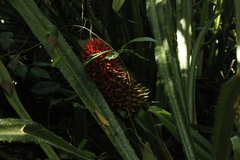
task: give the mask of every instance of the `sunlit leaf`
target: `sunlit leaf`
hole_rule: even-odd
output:
[[[105,56],[106,57],[104,58],[109,60],[117,58],[119,55],[119,53],[117,52],[112,52],[112,54],[107,54],[109,55]]]
[[[235,136],[231,138],[232,146],[233,146],[234,156],[234,160],[239,160],[240,158],[240,138],[237,136]]]

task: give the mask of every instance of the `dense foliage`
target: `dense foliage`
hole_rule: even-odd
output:
[[[240,159],[239,151],[240,145],[239,135],[238,104],[240,84],[239,77],[239,53],[240,41],[236,38],[240,36],[240,16],[236,9],[240,4],[239,0],[219,0],[209,1],[141,0],[130,1],[118,0],[64,0],[60,1],[52,0],[24,1],[6,0],[0,0],[0,88],[0,157],[4,159],[110,159],[142,159],[146,160],[197,159]]]

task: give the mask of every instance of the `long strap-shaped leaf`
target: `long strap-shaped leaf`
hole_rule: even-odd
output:
[[[194,141],[194,145],[198,154],[199,158],[203,160],[210,160],[211,158],[211,147],[212,147],[211,143],[204,138],[204,137],[194,130],[195,129],[190,128],[190,133],[191,131]],[[178,133],[171,114],[168,112],[160,108],[155,106],[152,106],[147,110],[155,114],[160,120],[167,129],[171,132],[174,137],[180,141],[180,137]]]
[[[32,120],[30,116],[27,112],[19,99],[16,91],[12,85],[12,80],[9,74],[9,73],[4,65],[0,59],[0,81],[1,83],[5,83],[5,85],[8,85],[7,89],[5,89],[6,94],[5,92],[6,97],[10,104],[21,118],[24,119],[28,120]],[[57,155],[50,145],[49,145],[42,143],[40,145],[41,147],[47,155],[51,160],[59,160],[58,156]]]
[[[81,63],[76,56],[61,34],[42,13],[34,2],[35,1],[24,0],[20,1],[12,0],[8,0],[22,16],[32,31],[41,43],[42,43],[49,54],[56,63],[55,63],[72,87],[82,100],[99,124],[103,129],[118,151],[124,159],[134,160],[138,158],[135,153],[125,135],[103,97],[95,85],[91,80],[89,76],[85,73],[81,67]]]
[[[212,157],[212,160],[217,160],[222,159],[220,160],[225,160],[229,159],[231,149],[231,145],[230,140],[234,124],[235,112],[234,107],[235,103],[238,103],[238,99],[240,91],[240,75],[239,73],[235,75],[229,80],[221,86],[220,95],[218,101],[217,107],[216,108],[215,123],[213,133]]]
[[[79,158],[87,159],[88,160],[92,160],[93,158],[89,155],[95,156],[94,154],[88,151],[78,149],[48,130],[41,125],[37,123],[28,120],[18,119],[13,119],[7,118],[9,119],[0,119],[0,125],[1,123],[0,130],[0,140],[3,141],[10,141],[8,142],[14,141],[29,142],[29,141],[41,144],[48,144],[74,155]],[[51,158],[54,160],[57,158]]]
[[[172,111],[173,117],[174,115],[176,125],[179,132],[180,137],[187,159],[192,160],[197,159],[197,155],[194,146],[193,140],[190,131],[189,123],[187,117],[186,113],[187,113],[184,109],[183,103],[181,103],[180,98],[176,89],[178,87],[176,83],[174,82],[178,81],[174,79],[173,72],[173,68],[172,68],[170,63],[174,63],[174,57],[169,57],[170,53],[169,54],[170,50],[167,38],[166,39],[164,24],[163,19],[164,21],[163,14],[163,9],[162,5],[163,1],[148,0],[148,14],[150,21],[152,25],[153,31],[154,36],[157,41],[155,49],[155,57],[159,73],[162,77],[164,81],[164,85],[166,92],[167,95],[169,99],[169,103]]]

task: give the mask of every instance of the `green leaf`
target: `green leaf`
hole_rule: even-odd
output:
[[[22,66],[18,66],[16,69],[16,72],[23,78],[25,78],[26,72],[27,74],[28,68],[24,65],[20,65]]]
[[[43,95],[48,94],[55,91],[56,90],[60,87],[60,84],[50,81],[42,81],[44,82],[40,82],[36,84],[32,87],[31,91],[37,94]]]
[[[43,62],[35,62],[30,65],[45,67],[51,67],[52,66],[51,63]]]
[[[116,12],[118,12],[121,8],[125,0],[113,0],[112,7],[112,9]]]
[[[107,50],[102,52],[96,53],[92,55],[85,61],[84,62],[82,66],[83,67],[84,67],[93,60],[105,54],[106,53],[113,51],[111,50]]]
[[[202,125],[190,124],[191,127],[195,130],[199,131],[200,132],[207,133],[211,133],[212,135],[213,131],[213,127],[203,126]],[[232,131],[231,135],[238,135],[236,136],[240,137],[240,133],[233,131]]]
[[[189,119],[187,115],[186,102],[187,97],[184,97],[183,91],[184,91],[182,84],[182,79],[179,68],[179,62],[177,58],[176,54],[170,46],[169,43],[166,31],[167,27],[168,28],[172,26],[165,26],[164,19],[165,21],[164,5],[164,1],[159,1],[147,0],[147,14],[152,27],[153,35],[156,40],[155,53],[155,57],[156,65],[158,70],[158,74],[161,78],[164,83],[164,91],[168,99],[168,103],[173,115],[176,125],[180,139],[181,144],[182,142],[183,149],[187,159],[197,159],[197,155],[196,151],[190,130],[189,123]]]
[[[141,136],[144,140],[146,139],[149,143],[150,146],[149,147],[151,146],[150,150],[145,152],[147,154],[153,153],[155,158],[157,159],[172,160],[172,157],[165,144],[164,141],[160,135],[161,134],[161,130],[159,133],[160,128],[158,131],[156,128],[156,124],[153,117],[152,117],[153,115],[149,112],[146,111],[142,109],[138,111],[136,115],[133,116],[134,121],[146,132],[142,132],[142,130],[139,130],[139,136]],[[147,144],[145,144],[145,149],[148,150]],[[150,156],[153,158],[153,155],[147,155]],[[146,142],[142,142],[142,144],[144,143]]]
[[[126,47],[126,45],[130,44],[128,43],[139,42],[152,42],[156,43],[157,41],[155,39],[148,37],[139,37],[137,38],[136,38],[130,41],[122,46],[122,49]]]
[[[85,145],[86,145],[87,141],[87,139],[83,139],[80,143],[78,147],[78,149],[82,150]]]
[[[175,138],[181,142],[181,138],[175,125],[171,114],[168,112],[160,108],[155,106],[151,106],[149,109],[149,111],[155,114],[160,120],[164,125],[171,133]],[[190,127],[190,131],[193,137],[195,147],[198,155],[200,159],[209,160],[211,159],[211,154],[210,156],[212,144],[208,141],[202,136],[197,132],[191,128]]]
[[[218,103],[216,107],[215,122],[213,133],[213,143],[212,160],[220,160],[218,159],[224,160],[228,159],[230,155],[231,147],[230,139],[231,137],[234,124],[235,114],[234,105],[237,101],[238,104],[238,98],[240,90],[240,74],[236,74],[238,75],[235,75],[225,83],[221,85],[220,95],[218,101]]]
[[[0,45],[2,49],[3,50],[7,50],[9,47],[11,42],[12,36],[13,38],[13,33],[11,32],[1,32],[0,35]]]
[[[148,142],[147,141],[144,145],[144,147],[142,151],[143,160],[157,160],[157,159],[153,153],[151,148]]]
[[[80,158],[89,159],[94,159],[88,155],[87,155],[82,151],[76,148],[69,143],[64,140],[53,133],[46,129],[41,125],[37,123],[28,120],[16,119],[0,119],[0,141],[10,141],[8,142],[17,141],[26,142],[43,143],[48,144],[52,146],[72,154]]]
[[[154,39],[150,37],[139,37],[137,38],[136,38],[130,41],[129,43],[136,42],[148,42],[146,41],[151,42],[157,43],[155,42],[158,42]]]
[[[52,67],[55,67],[60,61],[62,57],[60,56],[57,57],[52,60]]]
[[[234,156],[234,160],[239,160],[240,158],[240,138],[237,136],[235,136],[231,138],[232,146],[233,146]]]
[[[73,107],[79,108],[78,107],[81,109],[87,109],[86,106],[83,105],[76,102],[72,102]]]
[[[30,70],[33,75],[37,77],[42,78],[51,79],[51,78],[48,72],[47,71],[40,68],[31,68]]]
[[[112,54],[109,54],[105,56],[106,57],[104,58],[109,60],[117,58],[119,55],[119,53],[117,52],[112,52]]]
[[[198,61],[200,51],[202,46],[202,42],[205,36],[205,34],[207,30],[210,26],[214,20],[221,12],[217,13],[219,14],[214,15],[204,27],[199,34],[195,42],[192,53],[192,59],[188,74],[189,74],[187,84],[188,88],[187,101],[187,109],[189,114],[190,122],[193,122],[194,116],[194,112],[195,108],[192,106],[195,106],[195,101],[194,103],[195,95],[195,89],[196,75],[196,71],[197,59]],[[192,85],[189,85],[190,84]]]
[[[13,90],[13,92],[11,96],[7,96],[6,94],[6,97],[10,104],[21,118],[31,120],[31,118],[21,103],[21,101],[20,101],[16,92],[16,90]],[[7,81],[11,84],[12,80],[9,73],[7,69],[4,65],[2,61],[0,59],[0,81]]]
[[[80,143],[78,147],[79,151],[80,150],[87,155],[91,156],[92,157],[96,157],[94,153],[90,151],[86,150],[83,150],[83,148],[86,144],[87,143],[87,139],[83,139]]]

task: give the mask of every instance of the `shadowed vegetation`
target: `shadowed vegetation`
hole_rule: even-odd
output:
[[[239,150],[239,107],[238,103],[240,86],[239,75],[239,56],[240,16],[237,10],[240,4],[240,0],[201,1],[145,0],[126,1],[122,0],[104,1],[90,0],[64,0],[60,1],[48,0],[28,1],[0,0],[0,144],[0,159],[54,159],[93,159],[108,160],[134,159],[153,160],[190,159],[217,160],[240,159]]]

